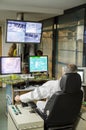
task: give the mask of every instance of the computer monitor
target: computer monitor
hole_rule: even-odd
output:
[[[2,75],[11,74],[20,74],[22,72],[21,69],[22,71],[21,66],[21,57],[17,56],[18,57],[13,57],[3,56],[5,57],[0,57],[0,72]]]
[[[29,71],[30,73],[39,72],[48,72],[48,56],[29,56]]]
[[[40,22],[33,22],[29,21],[17,20],[8,19],[7,21],[6,19],[6,42],[9,43],[14,43],[12,42],[17,43],[28,43],[26,44],[32,43],[39,44],[41,42],[42,30],[42,23]]]
[[[77,72],[81,77],[81,81],[84,82],[84,69],[78,69]]]

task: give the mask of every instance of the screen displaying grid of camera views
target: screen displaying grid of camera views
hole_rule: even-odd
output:
[[[6,42],[10,42],[8,43],[12,42],[25,43],[40,43],[41,39],[42,27],[42,23],[36,22],[31,22],[19,21],[13,20],[15,21],[11,20],[7,20],[6,29]]]

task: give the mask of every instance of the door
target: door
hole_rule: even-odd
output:
[[[2,27],[0,27],[0,56],[2,56]]]
[[[2,27],[0,27],[0,56],[2,56]],[[2,84],[0,81],[0,86],[1,88]]]

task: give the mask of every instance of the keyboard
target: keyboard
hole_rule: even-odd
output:
[[[20,74],[19,76],[24,79],[33,78],[35,77],[28,74]]]
[[[30,105],[32,109],[35,109],[37,107],[35,103],[31,101],[31,102],[28,103],[28,107]]]
[[[35,109],[37,107],[35,103],[31,101],[27,103],[25,103],[21,102],[23,108],[24,107],[31,106],[32,109]]]

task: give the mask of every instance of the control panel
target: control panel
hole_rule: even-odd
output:
[[[13,125],[14,129],[15,130],[44,130],[44,122],[42,118],[35,112],[32,112],[32,108],[30,106],[24,107],[21,106],[23,105],[9,105],[8,110],[8,129],[11,130]]]

